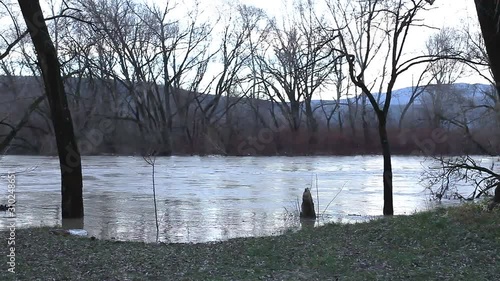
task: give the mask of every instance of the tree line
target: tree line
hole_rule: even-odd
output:
[[[498,31],[490,28],[498,19],[488,1],[476,1],[484,42],[471,33],[456,34],[445,31],[429,38],[426,51],[416,54],[408,52],[408,43],[414,31],[427,25],[418,16],[435,2],[426,0],[408,1],[326,1],[320,5],[314,1],[296,1],[282,18],[272,18],[259,8],[237,4],[223,6],[220,18],[207,17],[197,4],[189,9],[172,2],[160,5],[130,0],[78,1],[67,0],[61,2],[49,1],[49,16],[43,16],[38,1],[19,1],[19,5],[3,2],[2,13],[11,23],[2,36],[4,46],[0,55],[3,78],[14,80],[30,75],[44,87],[46,100],[42,94],[14,95],[16,99],[24,98],[28,110],[17,116],[4,116],[1,120],[4,131],[3,150],[14,140],[31,146],[31,139],[43,140],[54,135],[62,167],[75,167],[62,174],[80,170],[80,149],[75,140],[86,139],[87,148],[107,147],[104,151],[116,149],[114,143],[135,142],[140,153],[150,149],[161,155],[171,155],[180,147],[188,153],[241,153],[242,145],[252,144],[257,150],[285,154],[310,154],[323,147],[330,147],[342,142],[349,143],[362,138],[364,142],[354,142],[357,146],[381,151],[384,158],[384,214],[392,214],[392,185],[391,150],[395,137],[400,137],[403,129],[426,132],[430,137],[445,124],[478,148],[499,148],[489,137],[480,138],[466,115],[451,116],[428,109],[428,119],[434,121],[433,126],[403,125],[415,101],[424,94],[434,107],[446,110],[438,90],[428,94],[427,85],[447,85],[462,67],[481,73],[485,67],[491,66],[493,81],[497,81],[494,46]],[[396,82],[407,73],[419,67],[423,69],[401,114],[398,125],[391,126],[391,103]],[[484,104],[470,104],[470,108],[498,108],[498,93],[487,91],[483,96],[493,98]],[[13,83],[10,90],[19,93],[18,87],[37,88],[26,83]],[[23,136],[20,132],[27,125],[33,130],[30,137]],[[69,176],[76,187],[79,179],[77,175]],[[317,96],[332,103],[316,102]],[[329,127],[333,118],[338,128]],[[18,17],[20,12],[24,18],[24,24]]]
[[[447,84],[453,84],[464,72],[465,64],[480,68],[488,63],[480,40],[455,28],[447,28],[428,37],[426,49],[418,56],[402,56],[413,19],[428,5],[425,0],[414,6],[381,4],[377,1],[362,1],[356,4],[339,1],[329,1],[327,12],[320,14],[314,2],[304,1],[293,7],[290,14],[279,19],[272,18],[258,8],[242,5],[225,7],[228,17],[202,21],[205,15],[195,7],[185,15],[178,12],[186,8],[167,3],[162,6],[128,0],[90,1],[65,1],[59,7],[52,1],[48,25],[59,60],[77,137],[84,154],[114,153],[119,154],[140,154],[152,147],[161,155],[180,154],[270,155],[281,154],[347,154],[378,153],[381,143],[372,141],[378,134],[378,117],[385,123],[397,153],[411,153],[420,148],[413,142],[398,142],[402,136],[409,138],[408,129],[421,140],[428,138],[433,130],[440,128],[459,136],[463,129],[455,122],[458,105],[469,97]],[[34,53],[26,37],[14,46],[15,55],[4,58],[1,62],[6,95],[6,111],[15,104],[15,110],[1,120],[10,125],[1,127],[5,137],[14,131],[20,133],[5,138],[2,147],[12,144],[10,152],[48,154],[56,153],[47,101],[41,99],[43,87]],[[423,64],[423,69],[413,84],[412,92],[401,113],[388,113],[396,79],[415,64]],[[482,152],[467,141],[450,138],[437,152],[458,153],[463,151]],[[473,104],[467,111],[479,112],[478,107],[485,105],[494,108],[497,101],[491,91],[484,94],[484,104]],[[87,136],[110,122],[112,129],[96,141]],[[400,12],[392,18],[374,16],[378,9],[385,8]],[[11,30],[5,42],[13,42],[23,33],[16,18],[17,30]],[[264,128],[270,129],[265,143],[250,144]],[[18,130],[11,130],[24,116],[26,109],[35,116],[25,118]],[[18,76],[33,76],[33,81],[19,80]],[[477,136],[492,131],[476,129]],[[393,34],[382,32],[381,24]],[[446,104],[450,97],[455,99],[452,105]]]

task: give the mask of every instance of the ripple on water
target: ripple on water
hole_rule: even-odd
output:
[[[306,157],[174,157],[157,157],[155,185],[157,196],[157,208],[160,224],[160,239],[166,242],[199,242],[223,240],[227,238],[278,234],[289,228],[300,229],[300,224],[296,216],[287,216],[285,209],[294,210],[297,198],[301,196],[303,189],[318,179],[321,213],[334,196],[335,198],[318,224],[337,221],[350,223],[369,220],[381,214],[383,203],[381,172],[382,156]],[[99,238],[155,242],[156,234],[154,208],[152,193],[151,166],[147,165],[141,157],[95,156],[83,158],[85,219],[84,228],[92,235]],[[19,227],[39,226],[44,225],[53,226],[62,224],[60,213],[60,180],[57,157],[4,156],[0,168],[1,176],[9,170],[20,171],[16,188],[18,201],[16,222]],[[423,158],[398,156],[393,158],[394,168],[394,200],[396,214],[410,213],[430,207],[419,181]],[[5,220],[0,220],[0,230],[7,227]],[[33,163],[43,163],[32,170]]]

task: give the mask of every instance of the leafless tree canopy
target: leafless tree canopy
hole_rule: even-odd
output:
[[[493,136],[500,121],[498,114],[498,95],[487,86],[479,85],[465,90],[453,84],[462,76],[476,73],[495,82],[492,74],[484,71],[490,60],[476,31],[465,32],[459,27],[448,27],[434,33],[427,41],[427,49],[413,52],[407,43],[418,29],[429,29],[419,16],[434,1],[329,1],[327,6],[316,1],[295,1],[281,17],[272,18],[259,8],[236,3],[221,5],[215,17],[196,5],[187,8],[174,1],[159,2],[120,0],[104,1],[88,0],[80,1],[44,2],[46,22],[58,56],[80,149],[85,154],[107,153],[142,154],[153,146],[160,155],[179,154],[327,154],[380,153],[385,144],[390,143],[390,151],[397,153],[410,153],[420,150],[419,143],[432,136],[432,130],[443,129],[449,134],[448,141],[437,144],[433,153],[497,153],[498,145]],[[16,2],[2,1],[0,15],[5,23],[0,34],[0,85],[3,91],[0,115],[0,149],[20,153],[55,153],[48,103],[43,97],[42,82],[36,56]],[[413,81],[408,100],[399,101],[401,93],[394,88],[406,72],[419,70]]]

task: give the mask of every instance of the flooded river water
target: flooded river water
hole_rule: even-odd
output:
[[[329,156],[307,157],[220,157],[216,156],[200,157],[157,157],[155,178],[160,226],[160,240],[164,242],[199,242],[223,240],[228,238],[279,234],[286,229],[295,229],[301,225],[290,213],[296,210],[297,199],[313,180],[317,181],[320,213],[324,213],[319,222],[352,222],[361,221],[383,214],[382,156],[351,156],[345,157]],[[141,157],[111,156],[83,157],[85,219],[84,228],[92,235],[98,238],[155,242],[156,234],[152,187],[151,167]],[[0,172],[3,176],[0,183],[0,205],[7,202],[7,181],[4,175],[10,171],[16,171],[16,227],[61,225],[60,192],[60,174],[57,157],[25,156],[4,156],[0,161]],[[408,214],[430,207],[429,198],[420,182],[424,157],[395,156],[393,160],[395,214]],[[7,227],[6,219],[0,218],[0,230]],[[316,199],[316,182],[312,190]],[[326,205],[338,194],[326,210]]]

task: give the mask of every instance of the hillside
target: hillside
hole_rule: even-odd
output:
[[[317,132],[309,131],[303,102],[300,122],[298,131],[292,131],[285,104],[281,104],[265,99],[229,96],[217,96],[176,89],[164,89],[161,85],[147,84],[134,84],[111,80],[96,80],[71,78],[66,80],[66,88],[77,136],[85,144],[81,147],[84,154],[114,153],[123,154],[141,154],[153,147],[164,154],[250,154],[293,154],[372,153],[378,151],[378,142],[372,141],[377,133],[377,122],[369,103],[364,111],[362,98],[334,100],[313,100],[312,105],[317,126]],[[484,135],[488,128],[497,128],[500,120],[495,110],[498,99],[490,86],[481,84],[455,84],[451,85],[430,85],[424,88],[405,88],[394,91],[389,116],[388,127],[397,139],[401,137],[397,132],[402,129],[411,131],[416,134],[427,134],[435,128],[441,128],[459,136],[464,124],[470,129],[475,129],[484,141],[488,142],[492,138]],[[44,93],[37,77],[1,77],[0,79],[0,119],[4,123],[0,127],[0,142],[11,130],[11,126],[18,124],[35,98]],[[54,154],[55,148],[47,102],[43,101],[29,117],[29,121],[19,132],[10,149],[11,153]],[[251,149],[245,149],[253,138],[266,139]],[[397,144],[395,149],[401,153],[414,151],[415,147],[399,148]],[[463,151],[461,147],[469,145],[465,139],[463,144],[455,145],[451,151]],[[380,104],[385,100],[385,94],[379,94]],[[265,133],[272,133],[271,137],[263,137]],[[340,148],[349,144],[351,149]]]

